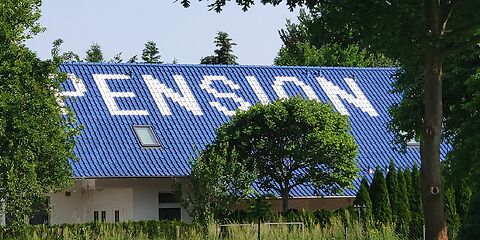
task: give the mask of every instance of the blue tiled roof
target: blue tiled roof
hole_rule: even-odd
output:
[[[335,105],[340,112],[343,105],[349,116],[353,134],[359,146],[358,166],[361,170],[361,174],[371,178],[368,170],[380,166],[386,169],[391,159],[402,168],[418,163],[420,158],[418,149],[407,149],[405,153],[396,152],[392,143],[393,135],[385,130],[389,120],[388,107],[399,100],[399,96],[390,94],[392,78],[395,68],[348,68],[302,67],[239,66],[175,65],[68,63],[61,66],[60,71],[71,74],[71,79],[64,84],[67,98],[64,103],[73,109],[80,124],[84,127],[74,150],[80,161],[71,162],[76,178],[123,177],[155,177],[188,176],[190,171],[189,160],[196,149],[200,149],[213,140],[215,129],[229,119],[228,112],[240,106],[247,106],[260,101],[262,94],[266,95],[265,101],[272,101],[284,92],[287,96],[300,95],[307,97],[315,97],[324,102],[331,102],[341,89],[344,95],[355,98],[354,104],[342,98]],[[143,148],[138,144],[132,125],[151,125],[161,143],[161,148]],[[307,196],[313,194],[312,189],[307,187],[298,187],[292,191],[292,196]],[[360,92],[349,86],[345,78],[353,79]],[[280,77],[289,77],[279,88]],[[214,106],[213,102],[224,107],[223,112]],[[362,93],[368,101],[357,101]],[[354,191],[348,190],[345,195],[354,195]],[[256,87],[252,83],[252,79],[260,84]],[[324,79],[324,87],[320,83],[319,78]],[[193,98],[186,99],[190,91]],[[171,97],[176,94],[177,102]]]

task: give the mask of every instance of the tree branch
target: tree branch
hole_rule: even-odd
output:
[[[445,32],[448,21],[455,7],[458,3],[461,0],[450,0],[448,4],[442,13],[442,30],[443,34]]]
[[[474,35],[471,39],[462,43],[443,48],[440,52],[440,57],[444,58],[447,57],[452,54],[460,52],[464,50],[470,49],[474,47],[478,44],[480,43],[480,34],[476,35]]]
[[[453,29],[447,32],[448,36],[445,37],[448,38],[452,38],[456,36],[471,32],[480,27],[480,21],[478,21],[455,29]]]

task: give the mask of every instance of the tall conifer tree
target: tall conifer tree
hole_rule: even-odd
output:
[[[368,183],[366,178],[363,178],[362,180],[354,202],[354,206],[358,206],[361,212],[361,218],[363,222],[367,223],[367,224],[372,222],[372,204],[369,192],[369,188]]]
[[[417,164],[413,164],[412,175],[412,194],[410,198],[410,212],[412,213],[411,220],[411,224],[413,228],[421,228],[423,225],[423,212],[422,201],[420,193],[420,173],[418,170]]]
[[[411,216],[409,206],[409,200],[406,182],[404,175],[404,173],[400,168],[397,173],[397,179],[399,192],[397,192],[397,199],[398,203],[396,217],[396,221],[397,228],[401,234],[407,234],[408,232],[409,225]]]
[[[390,223],[392,220],[392,215],[388,192],[386,184],[385,178],[381,169],[378,166],[375,172],[373,180],[370,187],[370,195],[372,203],[372,209],[374,209],[373,214],[374,221],[377,223]]]
[[[161,56],[155,42],[151,41],[148,41],[145,45],[145,47],[142,52],[142,60],[146,63],[164,63],[160,60]]]
[[[101,47],[98,43],[93,43],[95,44],[92,44],[88,50],[87,49],[85,61],[88,62],[102,62],[104,61],[102,52]]]
[[[394,163],[391,159],[388,172],[386,176],[386,183],[388,191],[388,194],[390,202],[392,214],[392,216],[396,216],[398,213],[398,208],[399,204],[398,197],[399,190],[398,185],[396,168]]]

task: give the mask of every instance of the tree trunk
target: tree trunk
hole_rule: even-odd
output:
[[[436,49],[428,50],[424,64],[424,116],[421,147],[421,157],[422,161],[421,168],[421,184],[423,203],[426,232],[426,240],[444,240],[448,239],[444,212],[443,187],[441,176],[440,155],[441,130],[442,126],[442,68],[443,60],[436,53]]]
[[[288,203],[288,196],[289,194],[287,190],[283,190],[281,194],[282,200],[282,209],[285,214],[287,212],[289,208]]]

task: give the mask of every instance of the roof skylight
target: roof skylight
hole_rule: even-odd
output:
[[[133,128],[138,139],[142,147],[160,147],[160,144],[153,130],[152,126],[146,125],[136,125],[138,126],[133,126]]]

